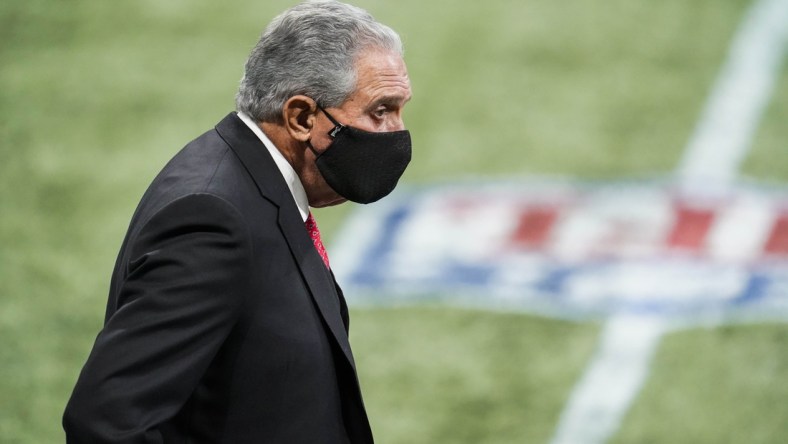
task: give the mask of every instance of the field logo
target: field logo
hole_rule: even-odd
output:
[[[566,318],[593,318],[624,314],[647,314],[687,320],[733,318],[785,318],[788,314],[788,196],[784,190],[750,185],[723,192],[686,194],[671,185],[655,182],[591,183],[544,181],[446,185],[397,193],[381,203],[357,208],[331,252],[339,280],[354,303],[384,304],[441,300],[464,305],[523,310]]]

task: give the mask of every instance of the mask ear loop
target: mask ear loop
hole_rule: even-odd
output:
[[[333,129],[328,132],[328,135],[333,139],[342,131],[347,127],[340,123],[320,105],[316,104],[318,109],[319,109],[328,117],[331,122],[335,125]],[[308,147],[313,153],[317,158],[324,153],[318,153],[312,145],[310,140],[307,140],[306,143]]]
[[[308,148],[312,151],[315,156],[316,160],[322,153],[318,153],[312,145],[310,140],[307,140],[306,143]]]
[[[335,138],[338,134],[346,128],[346,126],[340,123],[330,114],[321,106],[317,104],[318,109],[320,109],[329,119],[335,126],[328,134],[331,138]]]

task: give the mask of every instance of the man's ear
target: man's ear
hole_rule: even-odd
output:
[[[305,142],[309,140],[316,120],[317,104],[312,98],[302,95],[297,95],[288,99],[283,106],[283,116],[284,124],[290,136],[294,139],[301,142]]]

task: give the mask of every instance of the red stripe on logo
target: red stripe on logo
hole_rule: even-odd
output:
[[[700,252],[705,245],[706,238],[714,218],[714,213],[711,209],[691,207],[678,203],[675,210],[676,216],[675,223],[667,239],[667,246],[671,248]]]
[[[776,219],[764,248],[765,253],[776,255],[788,255],[788,213],[785,213]]]
[[[512,245],[516,248],[535,249],[543,248],[549,238],[552,228],[557,217],[557,212],[555,208],[547,207],[532,207],[530,208],[523,208],[518,215],[518,224],[510,240]]]

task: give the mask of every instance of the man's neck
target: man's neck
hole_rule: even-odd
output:
[[[275,123],[263,122],[257,124],[268,138],[296,172],[299,172],[302,166],[303,160],[303,156],[297,156],[295,147],[293,145],[293,140],[288,136],[287,131],[283,126]]]

